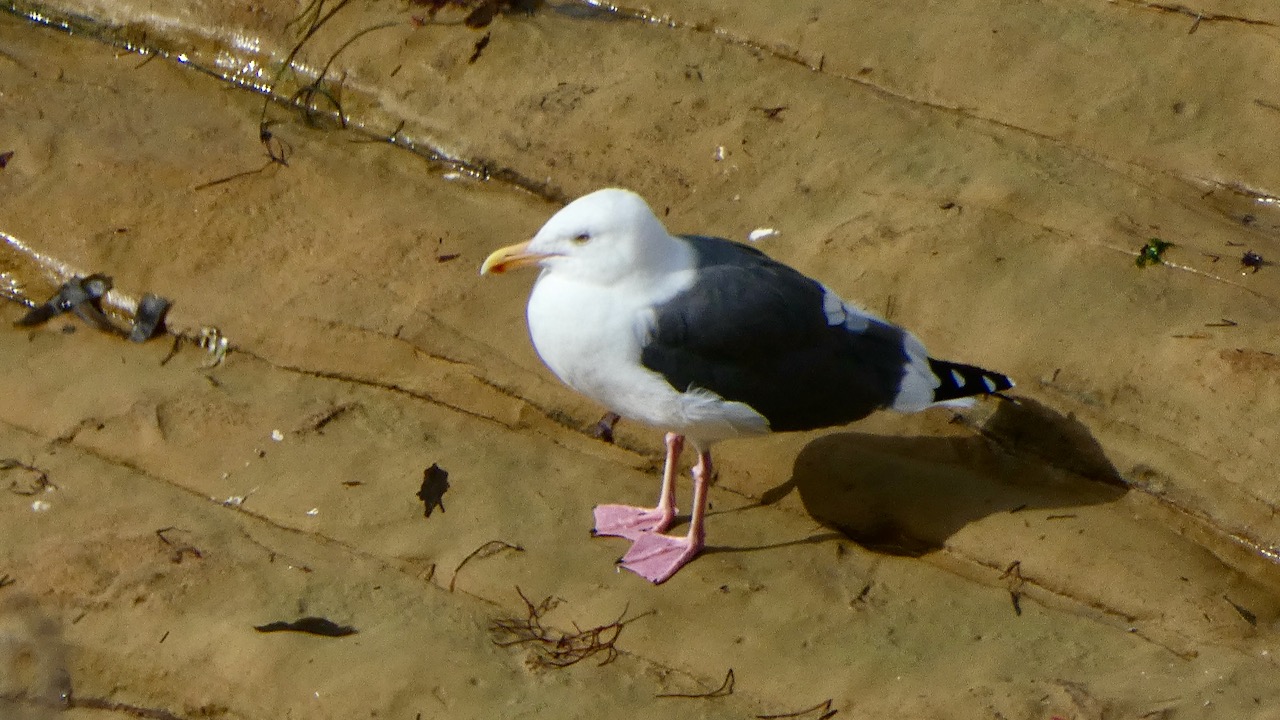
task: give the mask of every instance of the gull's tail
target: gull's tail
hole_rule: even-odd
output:
[[[929,358],[928,362],[931,370],[941,384],[934,390],[934,404],[945,404],[949,406],[967,406],[972,404],[972,397],[991,394],[1014,388],[1014,382],[1005,375],[974,366]]]

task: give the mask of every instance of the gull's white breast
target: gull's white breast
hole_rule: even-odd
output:
[[[562,382],[624,417],[658,428],[689,435],[699,446],[738,435],[768,432],[767,421],[743,403],[729,402],[703,389],[685,393],[672,387],[663,376],[642,366],[641,352],[653,323],[653,307],[675,296],[692,282],[692,275],[673,274],[662,286],[647,285],[642,292],[628,292],[626,288],[586,283],[545,271],[533,288],[527,308],[527,321],[532,342],[541,359]]]

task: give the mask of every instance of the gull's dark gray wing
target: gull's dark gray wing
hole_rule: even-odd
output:
[[[745,403],[764,416],[774,431],[802,430],[848,423],[895,402],[909,359],[904,347],[904,330],[869,316],[861,329],[851,330],[841,323],[831,324],[824,309],[828,292],[821,284],[749,247],[718,238],[686,236],[697,257],[697,279],[692,287],[655,308],[656,321],[640,358],[646,367],[663,375],[676,389],[705,388],[729,400]]]

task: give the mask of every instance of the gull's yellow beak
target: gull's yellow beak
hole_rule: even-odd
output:
[[[536,265],[551,254],[530,252],[528,248],[531,241],[525,242],[501,248],[490,254],[483,263],[480,271],[480,275],[495,274],[502,274],[506,271]]]

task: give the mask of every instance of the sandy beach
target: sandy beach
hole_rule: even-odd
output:
[[[659,1],[636,7],[472,2],[155,3],[60,0],[10,4],[0,18],[0,264],[0,525],[0,720],[379,718],[962,718],[1059,720],[1280,718],[1280,459],[1280,154],[1272,141],[1280,124],[1280,6],[1260,0],[1201,0],[1194,6],[1120,0],[852,3]],[[848,427],[718,445],[707,552],[660,587],[615,568],[626,541],[588,535],[597,502],[652,503],[662,459],[662,432],[623,419],[611,444],[591,434],[605,409],[561,386],[529,347],[523,309],[534,274],[481,279],[477,269],[490,250],[526,239],[567,200],[608,185],[641,192],[672,231],[746,240],[754,229],[777,230],[753,245],[917,334],[935,355],[1002,371],[1019,382],[1010,402],[990,400],[965,413],[880,414]],[[31,327],[14,324],[74,276],[110,275],[107,316],[125,327],[144,292],[171,300],[164,334],[141,344],[101,331],[70,312]],[[254,628],[321,617],[339,637]],[[417,496],[433,464],[449,474],[438,504]]]

